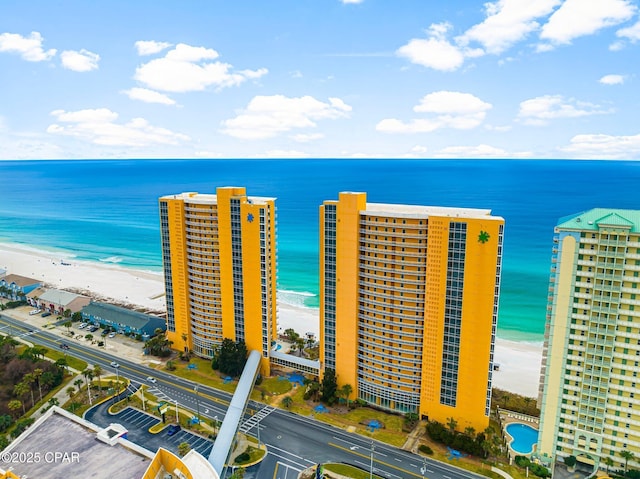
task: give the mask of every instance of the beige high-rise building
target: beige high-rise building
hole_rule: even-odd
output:
[[[560,219],[555,229],[539,400],[541,415],[537,454],[546,461],[574,455],[585,466],[606,469],[610,457],[614,469],[624,469],[626,450],[637,458],[629,461],[627,466],[637,468],[640,455],[640,309],[640,211],[597,208]]]

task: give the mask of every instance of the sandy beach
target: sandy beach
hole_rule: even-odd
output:
[[[116,265],[91,263],[62,258],[54,253],[39,251],[17,245],[0,243],[0,269],[6,270],[7,274],[16,274],[36,279],[51,287],[82,292],[95,298],[100,298],[143,308],[149,311],[165,312],[166,306],[162,274],[125,269]],[[500,369],[494,373],[493,386],[530,397],[537,397],[540,368],[542,355],[542,344],[525,343],[498,338],[496,342],[495,361],[500,364]],[[317,311],[311,309],[280,302],[278,306],[278,330],[283,331],[291,327],[301,334],[312,332],[318,337],[319,325]]]

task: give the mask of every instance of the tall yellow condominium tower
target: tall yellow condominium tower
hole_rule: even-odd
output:
[[[472,427],[479,431],[485,429],[489,421],[494,345],[497,322],[504,219],[491,215],[488,210],[367,203],[365,193],[342,192],[338,201],[325,201],[320,208],[320,279],[321,291],[320,326],[322,367],[336,370],[339,385],[350,384],[355,397],[386,410],[415,413],[446,424],[452,416],[460,429]]]
[[[573,455],[581,462],[595,468],[608,469],[608,459],[613,460],[613,469],[637,468],[640,455],[640,271],[640,211],[596,208],[560,219],[555,229],[541,375],[541,389],[538,400],[541,416],[537,453],[547,461]],[[629,453],[636,457],[633,461],[623,458]]]
[[[202,357],[212,357],[214,348],[224,339],[244,340],[249,350],[259,350],[262,355],[262,374],[269,374],[269,352],[271,341],[276,335],[276,219],[274,198],[248,197],[243,187],[223,187],[217,189],[216,195],[209,194],[187,193],[165,196],[159,199],[162,247],[167,305],[167,334],[175,349],[190,350]]]

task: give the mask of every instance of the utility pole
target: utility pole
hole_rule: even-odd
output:
[[[375,448],[373,440],[372,439],[371,446],[371,453],[370,472],[370,479],[373,479],[373,468],[374,454]]]

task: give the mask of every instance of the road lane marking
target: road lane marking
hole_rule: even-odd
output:
[[[409,470],[404,469],[396,465],[374,458],[374,462],[381,464],[393,469],[409,475],[413,477],[417,477],[421,478],[425,476],[415,473]],[[367,459],[371,458],[369,454],[363,454],[355,450],[351,450],[350,448],[346,448],[337,444],[329,442],[328,445],[363,458]]]

